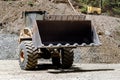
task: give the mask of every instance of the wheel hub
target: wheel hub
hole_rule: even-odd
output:
[[[20,55],[20,61],[23,62],[24,60],[24,54],[23,50],[21,50]]]

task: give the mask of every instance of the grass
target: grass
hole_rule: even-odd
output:
[[[33,7],[34,5],[35,4],[31,1],[29,1],[28,4],[29,6]]]

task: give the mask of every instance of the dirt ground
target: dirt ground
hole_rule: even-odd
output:
[[[0,60],[0,80],[119,80],[120,78],[120,64],[79,64],[75,63],[72,68],[68,69],[55,69],[55,67],[50,64],[52,63],[48,62],[41,62],[40,60],[40,64],[39,64],[37,69],[33,71],[29,71],[21,70],[19,67],[18,61],[16,60]]]

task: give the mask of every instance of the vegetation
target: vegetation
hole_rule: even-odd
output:
[[[86,14],[87,8],[87,6],[83,6],[83,8],[82,6],[80,10],[81,12]]]
[[[88,5],[96,7],[98,7],[102,8],[102,12],[107,13],[110,15],[115,16],[116,15],[120,16],[120,8],[119,10],[120,6],[120,0],[74,0],[78,2],[76,3],[82,3],[83,4],[83,8],[81,9],[84,13],[85,8],[84,5]]]
[[[81,6],[79,7],[81,12],[86,13],[87,10],[86,5],[92,6],[95,7],[100,7],[101,8],[103,13],[107,13],[109,15],[115,16],[119,16],[120,18],[120,8],[119,10],[120,6],[120,0],[72,0],[75,1]],[[28,5],[32,7],[33,5],[34,7],[34,5],[33,1],[37,1],[35,0],[28,0]],[[18,1],[16,0],[2,0],[5,1]]]
[[[32,7],[34,6],[34,5],[33,1],[28,1],[28,5]]]

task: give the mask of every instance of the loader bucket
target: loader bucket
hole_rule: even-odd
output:
[[[26,26],[31,29],[33,28],[32,42],[36,48],[45,48],[68,47],[86,46],[98,45],[98,47],[101,43],[100,42],[97,34],[94,27],[92,25],[90,20],[85,20],[85,16],[83,15],[50,15],[48,14],[44,11],[28,11],[24,13],[25,18]]]
[[[56,20],[54,21],[50,20],[52,21],[48,20],[37,20],[37,24],[38,28],[42,43],[43,44],[46,46],[48,46],[50,44],[56,45],[59,44],[64,45],[68,44],[72,45],[76,43],[80,45],[84,43],[88,45],[92,43],[94,43],[94,31],[92,26],[91,25],[91,21],[89,20],[83,20],[79,21],[81,20],[75,21],[77,20],[72,21],[66,20],[67,21],[63,20],[65,21]]]

